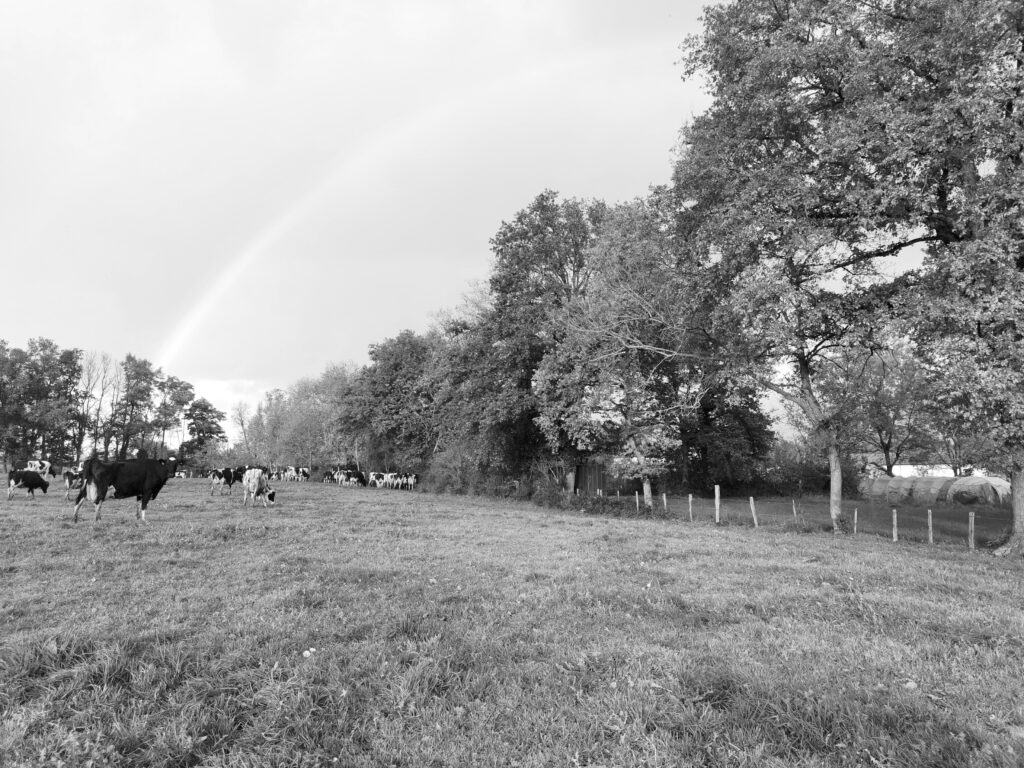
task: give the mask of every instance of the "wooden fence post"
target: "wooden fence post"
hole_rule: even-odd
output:
[[[896,507],[892,507],[892,538],[893,542],[898,542],[898,532],[897,511]]]
[[[854,510],[853,523],[853,535],[857,535],[858,519],[858,509],[856,506]]]
[[[715,484],[715,521],[716,525],[720,523],[720,486]]]
[[[693,494],[688,494],[689,521],[692,523],[693,521]]]
[[[793,498],[792,503],[792,507],[793,511],[794,521],[797,521],[797,509],[795,501]]]
[[[753,520],[755,528],[759,527],[758,522],[754,497],[749,497],[749,502]]]
[[[969,514],[968,537],[968,545],[970,550],[975,550],[975,514],[972,510]]]
[[[664,510],[667,516],[668,510],[667,497],[667,493],[663,493],[663,502]]]
[[[933,521],[932,510],[928,508],[927,513],[928,537],[928,545],[934,545],[933,528]]]

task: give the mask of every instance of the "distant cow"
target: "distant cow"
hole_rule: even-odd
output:
[[[385,486],[385,477],[384,473],[378,472],[369,472],[368,487],[375,487],[380,488]]]
[[[31,460],[26,463],[25,469],[36,472],[42,476],[56,477],[56,471],[50,462],[45,460]]]
[[[78,523],[79,509],[86,497],[95,505],[96,513],[95,520],[100,520],[102,503],[106,499],[109,489],[113,488],[115,499],[136,497],[137,503],[136,519],[145,522],[145,513],[150,500],[156,498],[169,476],[173,476],[175,459],[170,457],[167,461],[148,459],[141,450],[138,458],[129,461],[105,462],[94,456],[85,461],[82,472],[84,484],[76,499],[74,521]]]
[[[34,490],[41,489],[45,495],[47,491],[49,484],[38,472],[31,470],[11,470],[9,473],[9,487],[8,500],[12,499],[16,488],[25,488],[28,494],[34,498]]]
[[[342,474],[340,482],[345,485],[363,486],[364,488],[367,484],[367,480],[363,473],[357,470],[339,470]]]
[[[228,494],[231,495],[233,484],[240,482],[246,470],[245,466],[235,468],[227,467],[220,470],[213,470],[210,476],[212,480],[211,487],[211,496],[217,486],[221,486],[222,492],[225,485],[228,490]]]
[[[81,488],[83,483],[82,473],[78,470],[66,470],[63,475],[66,490],[65,499],[66,501],[70,501],[70,494],[71,490],[76,490]]]
[[[245,507],[247,499],[251,496],[253,508],[257,497],[261,498],[266,509],[268,500],[272,505],[275,501],[276,492],[269,484],[269,472],[262,468],[254,467],[246,471],[241,482],[243,489],[243,507]]]

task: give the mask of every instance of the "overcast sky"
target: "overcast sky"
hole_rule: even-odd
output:
[[[7,0],[0,4],[0,244],[7,284],[0,300],[0,337],[17,347],[40,335],[64,346],[144,357],[188,382],[225,412],[238,400],[256,401],[264,390],[318,375],[332,362],[366,363],[368,346],[406,329],[425,331],[438,311],[456,306],[471,284],[487,277],[492,259],[488,242],[500,225],[548,187],[565,196],[627,201],[670,179],[672,150],[681,126],[708,103],[697,84],[682,81],[679,45],[697,26],[701,3],[682,0],[375,0],[169,0]]]

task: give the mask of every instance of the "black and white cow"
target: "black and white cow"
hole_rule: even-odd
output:
[[[217,487],[221,488],[221,494],[226,486],[228,495],[232,495],[232,486],[236,483],[240,482],[247,468],[245,467],[237,467],[235,468],[228,467],[221,469],[215,469],[210,473],[211,483],[211,496]]]
[[[57,476],[56,471],[50,461],[42,460],[29,460],[24,468],[24,469],[36,472],[42,476],[47,476],[55,478]]]
[[[81,488],[83,483],[82,471],[80,470],[66,470],[63,474],[64,481],[66,490],[65,501],[70,501],[70,494],[72,490],[76,490]]]

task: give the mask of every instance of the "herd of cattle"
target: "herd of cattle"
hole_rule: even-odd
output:
[[[321,479],[323,483],[334,483],[342,485],[354,485],[366,487],[387,488],[405,490],[415,490],[419,480],[419,475],[414,473],[378,472],[371,472],[365,475],[362,471],[339,468],[329,470],[325,470]]]
[[[111,492],[114,499],[137,498],[136,519],[145,522],[146,508],[171,477],[184,477],[185,473],[175,470],[175,459],[149,459],[143,450],[134,460],[106,462],[95,456],[86,459],[78,471],[67,470],[63,474],[66,501],[71,501],[71,491],[78,490],[74,510],[74,522],[78,522],[80,507],[87,498],[95,506],[95,519],[100,520],[102,504]],[[230,495],[234,485],[239,484],[243,491],[243,508],[251,497],[253,508],[258,497],[265,507],[275,503],[276,492],[270,485],[271,480],[306,482],[311,476],[310,468],[288,466],[277,471],[264,467],[244,466],[213,470],[207,475],[211,482],[211,496],[219,488]],[[357,470],[335,468],[323,471],[322,482],[353,486],[415,490],[419,477],[415,473],[373,472],[366,474]],[[25,467],[9,471],[8,501],[12,499],[16,489],[23,489],[34,498],[36,489],[46,493],[51,483],[46,479],[58,476],[50,461],[32,459]]]

